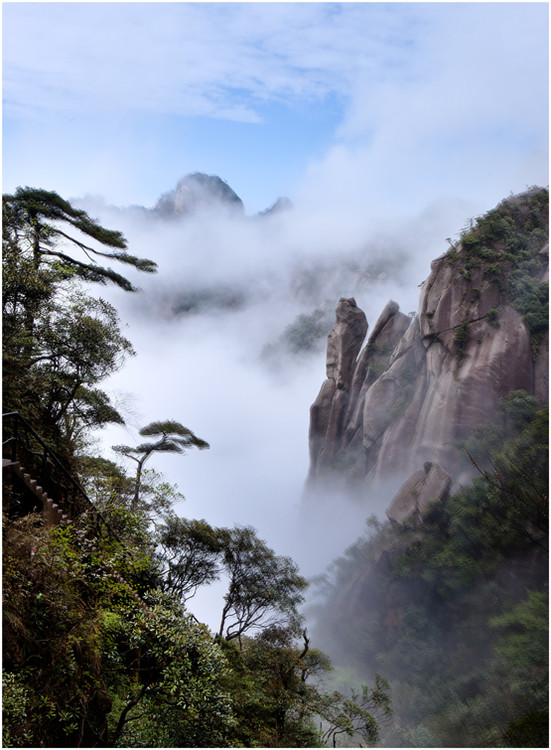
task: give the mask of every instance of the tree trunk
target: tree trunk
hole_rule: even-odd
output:
[[[130,510],[134,513],[137,509],[138,505],[141,486],[141,480],[143,468],[144,463],[151,454],[151,452],[147,452],[142,458],[138,460],[138,466],[136,476],[135,492],[131,505]]]

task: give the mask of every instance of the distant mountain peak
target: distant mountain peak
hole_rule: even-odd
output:
[[[274,204],[269,208],[259,212],[258,216],[262,217],[270,215],[277,214],[293,209],[293,204],[289,198],[284,196],[278,198]]]
[[[204,173],[197,172],[186,175],[178,182],[175,189],[163,194],[157,203],[154,210],[164,216],[173,217],[192,215],[200,212],[216,210],[240,214],[244,213],[243,202],[226,182],[216,175],[208,175]]]

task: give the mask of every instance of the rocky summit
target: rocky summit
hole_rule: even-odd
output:
[[[179,217],[191,215],[205,211],[220,210],[233,214],[242,215],[244,211],[243,202],[227,183],[217,176],[200,173],[193,173],[186,176],[178,182],[175,189],[164,194],[156,204],[154,211],[165,217]]]

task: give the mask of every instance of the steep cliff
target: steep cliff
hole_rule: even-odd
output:
[[[412,472],[419,471],[426,462],[437,465],[457,482],[468,477],[469,468],[463,445],[473,428],[493,416],[500,402],[510,391],[524,390],[546,404],[548,394],[548,190],[537,188],[507,199],[463,231],[458,242],[432,263],[431,274],[422,287],[418,315],[411,317],[400,312],[397,302],[388,302],[366,342],[367,321],[353,298],[338,301],[336,324],[329,335],[327,355],[327,377],[311,409],[309,490],[334,482],[361,496],[383,482],[395,491]]]

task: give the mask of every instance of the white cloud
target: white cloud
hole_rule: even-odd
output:
[[[407,205],[414,213],[441,195],[471,195],[486,209],[504,192],[547,181],[547,4],[538,3],[13,3],[4,5],[4,115],[8,124],[26,135],[24,145],[6,127],[7,177],[18,168],[14,181],[34,169],[36,184],[53,183],[52,188],[100,192],[103,175],[108,172],[114,201],[126,192],[151,195],[151,174],[160,185],[159,162],[184,152],[183,164],[192,164],[196,134],[188,135],[184,120],[175,120],[165,143],[160,134],[168,116],[217,118],[238,123],[261,123],[307,108],[340,113],[341,123],[323,158],[311,153],[309,174],[285,190],[292,197],[323,209],[368,204],[372,212]],[[271,168],[268,143],[261,163],[247,163],[246,138],[241,151],[235,154],[232,171],[264,173]],[[143,134],[158,132],[156,142]]]
[[[336,139],[324,158],[312,164],[300,188],[300,199],[329,210],[355,204],[356,213],[362,200],[370,213],[396,214],[397,207],[413,214],[440,196],[458,196],[474,198],[481,210],[487,210],[505,194],[524,189],[527,184],[547,184],[548,88],[546,7],[522,4],[460,4],[417,4],[414,44],[407,51],[409,67],[395,75],[374,77],[358,75],[355,88]]]
[[[53,109],[71,111],[122,108],[190,115],[204,114],[248,121],[259,118],[262,102],[271,99],[287,102],[301,97],[314,102],[331,93],[348,94],[359,71],[375,75],[381,68],[405,61],[400,45],[406,31],[409,11],[395,12],[377,4],[274,3],[200,4],[113,3],[59,4],[10,4],[4,7],[5,38],[4,42],[5,96],[7,112],[26,110],[44,114]]]

